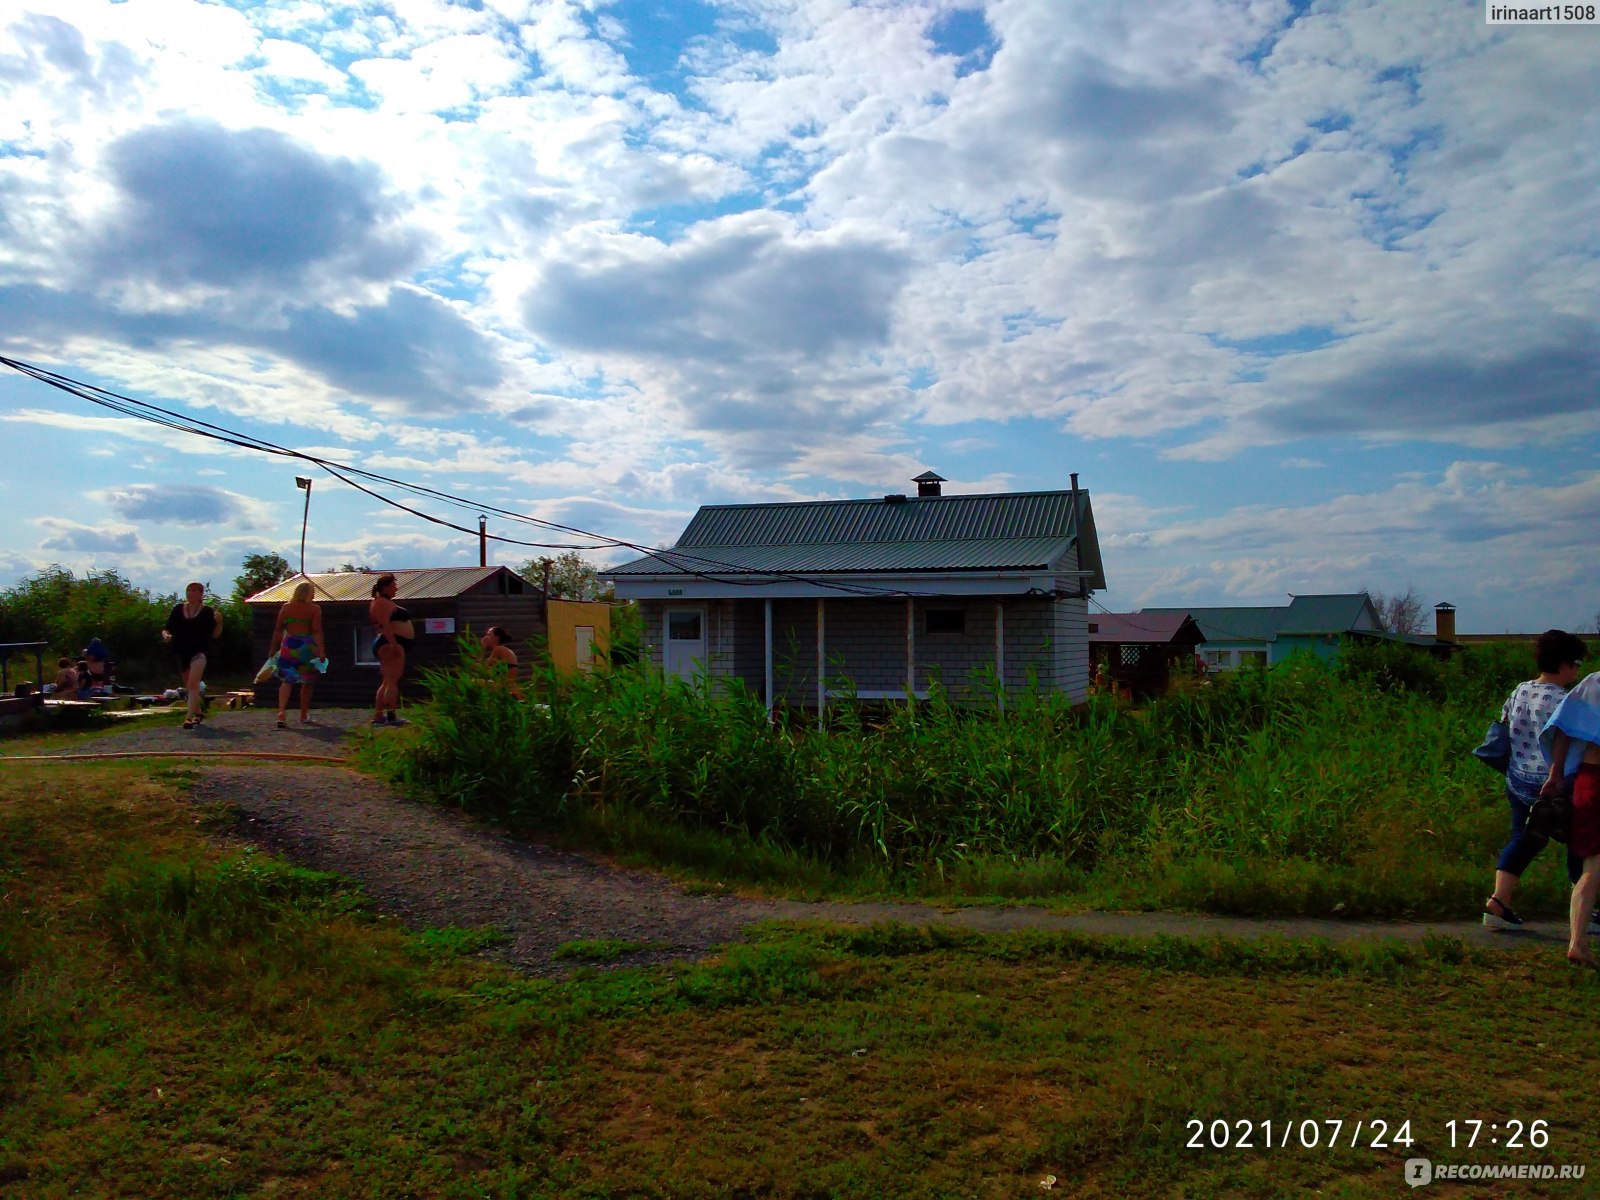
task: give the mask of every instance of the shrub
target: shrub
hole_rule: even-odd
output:
[[[1233,673],[1134,710],[1101,697],[1075,707],[1058,695],[1034,692],[1008,697],[1005,709],[957,707],[939,687],[925,702],[891,705],[879,720],[771,721],[760,703],[738,684],[704,679],[690,685],[639,668],[539,684],[542,704],[519,701],[473,666],[429,677],[435,705],[401,770],[449,801],[523,828],[557,829],[607,813],[684,829],[727,833],[823,863],[877,866],[904,878],[994,877],[997,862],[1042,877],[1118,864],[1129,873],[1159,873],[1161,864],[1235,863],[1230,904],[1249,908],[1250,864],[1299,863],[1331,875],[1302,881],[1306,908],[1349,886],[1349,872],[1404,881],[1408,861],[1489,862],[1498,828],[1494,777],[1466,754],[1515,675],[1515,656],[1494,649],[1439,663],[1399,647],[1358,648],[1336,669],[1309,654],[1268,670]],[[1177,893],[1224,874],[1196,867]]]

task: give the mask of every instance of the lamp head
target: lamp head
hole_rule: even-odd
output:
[[[295,481],[297,488],[309,491],[312,486],[312,479],[308,477],[297,476]]]

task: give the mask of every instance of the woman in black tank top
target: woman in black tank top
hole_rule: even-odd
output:
[[[188,695],[187,715],[183,728],[192,729],[204,719],[201,684],[206,662],[206,653],[211,641],[220,630],[221,615],[204,603],[205,586],[198,582],[191,582],[186,589],[184,601],[171,610],[161,636],[170,646],[179,672]]]

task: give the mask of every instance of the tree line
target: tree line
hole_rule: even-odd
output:
[[[136,586],[114,568],[91,571],[80,577],[68,568],[52,564],[0,592],[0,643],[45,641],[43,682],[54,676],[57,657],[77,658],[92,638],[99,637],[110,648],[118,682],[152,690],[176,685],[176,674],[159,633],[180,593],[158,593]],[[208,594],[206,601],[223,614],[223,630],[209,657],[213,677],[254,668],[247,598],[295,574],[285,556],[266,552],[246,556],[227,596]],[[572,550],[556,556],[530,559],[514,570],[537,587],[547,587],[552,598],[593,600],[610,598],[611,588],[597,579],[597,569]],[[30,652],[9,652],[11,681],[33,679],[34,655]],[[346,562],[328,571],[371,570],[365,566]]]

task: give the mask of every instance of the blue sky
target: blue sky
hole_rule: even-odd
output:
[[[0,352],[278,442],[513,510],[646,544],[669,545],[699,504],[882,495],[932,467],[958,492],[1058,488],[1074,470],[1094,496],[1113,608],[1281,602],[1286,595],[1370,588],[1454,603],[1467,632],[1592,626],[1600,610],[1594,547],[1600,480],[1600,29],[1488,26],[1474,3],[1074,3],[1069,0],[743,0],[201,4],[188,0],[23,0],[0,16]],[[199,577],[224,592],[248,552],[298,553],[301,469],[121,419],[10,372],[1,375],[0,585],[50,564],[115,569],[162,592]],[[307,566],[475,563],[477,545],[319,476],[312,500]],[[493,559],[515,565],[536,551],[499,545]],[[475,529],[475,512],[425,506]],[[491,532],[539,538],[495,518]]]

